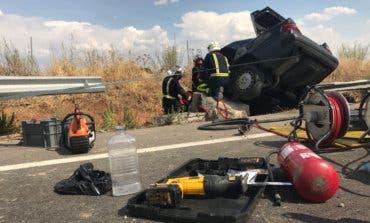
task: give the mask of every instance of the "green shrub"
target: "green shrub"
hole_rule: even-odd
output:
[[[165,124],[165,125],[178,124],[182,123],[184,120],[184,116],[181,114],[185,114],[183,112],[179,112],[175,111],[172,110],[171,112],[166,115]]]
[[[16,131],[15,124],[15,116],[14,111],[12,114],[10,118],[3,112],[2,113],[0,119],[0,135],[3,135],[12,133]]]
[[[106,130],[111,130],[115,128],[116,124],[113,114],[114,113],[110,110],[106,110],[105,112],[104,110],[103,117],[103,129]]]
[[[126,129],[129,129],[134,128],[138,125],[137,124],[135,120],[135,118],[132,112],[130,112],[126,107],[124,110],[123,119],[122,121]]]

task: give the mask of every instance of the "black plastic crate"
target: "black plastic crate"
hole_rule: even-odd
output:
[[[61,120],[54,118],[47,120],[42,120],[38,122],[36,121],[23,121],[22,124],[23,146],[53,148],[59,147],[60,144],[60,140],[62,132]]]
[[[128,200],[127,206],[121,210],[130,216],[135,217],[157,220],[168,222],[204,222],[206,223],[231,222],[235,223],[244,222],[249,218],[257,203],[258,199],[265,189],[265,186],[254,186],[248,188],[246,193],[237,198],[233,198],[219,197],[207,199],[194,199],[185,197],[182,201],[182,207],[178,208],[167,208],[151,207],[146,204],[146,197],[144,191],[142,191]],[[231,169],[245,170],[250,169],[261,169],[261,174],[258,174],[256,181],[265,183],[268,179],[267,172],[267,166],[264,158],[256,157],[244,157],[239,159],[229,158],[220,158],[217,160],[212,160],[194,159],[187,162],[172,172],[165,178],[161,179],[157,183],[163,182],[170,178],[189,176],[193,170],[203,170],[206,168],[215,168],[212,172],[217,174],[219,169],[223,169],[225,164]],[[259,162],[250,162],[257,159]]]

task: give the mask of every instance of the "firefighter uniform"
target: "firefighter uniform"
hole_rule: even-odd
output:
[[[207,73],[209,77],[208,85],[210,89],[210,95],[216,97],[216,99],[221,100],[223,97],[223,90],[227,87],[229,79],[229,64],[227,58],[218,51],[211,51],[206,55],[205,60],[205,68]]]
[[[205,69],[203,65],[204,64],[195,64],[195,65],[192,70],[192,91],[195,92],[203,92],[208,94],[209,92],[209,88],[207,84],[208,80],[208,77],[206,72],[204,71]]]
[[[180,95],[186,99],[189,97],[187,93],[183,88],[179,82],[180,78],[181,79],[182,75],[170,75],[166,77],[165,77],[162,84],[162,89],[163,97],[162,104],[165,115],[174,112],[181,112],[181,106],[179,96]]]

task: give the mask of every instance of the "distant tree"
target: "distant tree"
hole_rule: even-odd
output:
[[[369,44],[365,45],[361,44],[362,43],[355,42],[355,43],[351,45],[349,44],[342,44],[339,49],[338,52],[339,57],[342,58],[348,58],[362,61],[367,57],[369,49]]]
[[[3,40],[0,47],[0,63],[2,75],[23,75],[27,76],[32,75],[37,75],[39,72],[39,67],[37,62],[33,55],[29,55],[23,56],[20,54],[18,49],[14,47],[14,46],[11,42],[7,42],[4,38]]]
[[[174,44],[164,47],[164,48],[159,58],[158,58],[160,66],[160,69],[161,71],[165,71],[175,67],[177,65],[181,65],[182,63],[182,57],[180,51],[175,44]]]

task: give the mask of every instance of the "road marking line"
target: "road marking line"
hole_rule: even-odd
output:
[[[139,149],[137,153],[145,153],[159,151],[174,149],[188,147],[204,145],[214,144],[227,142],[238,141],[242,140],[259,138],[271,136],[273,136],[276,134],[268,133],[258,133],[260,134],[255,134],[243,136],[237,136],[225,138],[214,139],[201,141],[184,143],[169,145],[155,147]]]
[[[274,136],[274,134],[270,133],[260,133],[256,134],[242,136],[238,136],[208,140],[192,142],[176,144],[168,145],[138,149],[138,154],[160,151],[176,149],[196,146],[213,144],[243,140],[259,138]],[[55,159],[42,161],[25,163],[17,164],[12,165],[0,166],[0,172],[22,169],[27,168],[47,166],[52,165],[69,163],[82,161],[93,160],[99,159],[108,158],[108,153],[104,153],[100,154],[96,154],[65,158]]]

